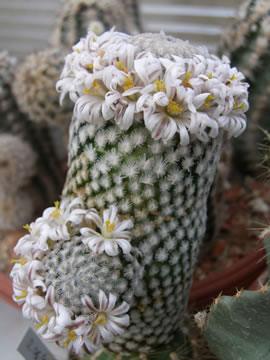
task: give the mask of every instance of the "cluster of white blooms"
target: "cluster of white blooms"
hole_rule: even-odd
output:
[[[96,254],[104,252],[111,256],[118,255],[118,244],[122,249],[124,254],[129,254],[131,250],[130,239],[130,233],[125,229],[130,229],[133,225],[130,219],[120,222],[117,216],[117,208],[113,206],[103,212],[103,221],[95,209],[85,210],[80,199],[76,198],[69,204],[64,201],[60,204],[56,201],[55,206],[45,210],[42,217],[25,227],[30,232],[21,238],[15,248],[15,252],[20,258],[12,261],[15,263],[10,275],[13,282],[13,300],[20,305],[23,305],[22,310],[24,317],[31,319],[35,322],[39,334],[46,340],[56,341],[59,345],[79,354],[84,352],[91,353],[99,348],[99,344],[111,342],[115,335],[121,335],[129,324],[129,317],[127,313],[130,306],[126,301],[116,307],[117,297],[110,292],[108,298],[103,291],[99,290],[96,297],[99,303],[98,308],[94,305],[93,301],[89,296],[83,295],[80,301],[87,311],[82,315],[76,315],[71,309],[56,301],[55,290],[52,285],[47,286],[44,275],[45,268],[42,259],[53,247],[57,241],[68,241],[76,234],[82,234],[82,241],[88,244],[90,249]],[[95,229],[96,227],[100,229],[100,234]]]
[[[61,77],[57,84],[57,89],[61,93],[60,102],[62,102],[67,92],[75,104],[74,114],[77,118],[90,123],[100,123],[112,119],[124,130],[129,128],[135,120],[142,120],[154,139],[161,139],[166,142],[179,132],[181,146],[189,143],[191,133],[204,142],[217,136],[220,128],[227,130],[229,136],[238,136],[246,128],[246,120],[245,113],[248,109],[247,92],[248,84],[243,82],[244,76],[235,68],[231,68],[227,58],[220,59],[213,55],[195,55],[189,59],[172,55],[171,59],[157,58],[149,51],[140,51],[138,47],[130,43],[131,37],[122,33],[111,31],[98,36],[92,32],[88,33],[87,37],[82,39],[73,48],[73,52],[67,56],[65,65]]]

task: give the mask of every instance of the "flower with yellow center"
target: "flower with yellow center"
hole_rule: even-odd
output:
[[[129,316],[126,314],[129,309],[129,305],[124,301],[119,307],[115,307],[117,299],[115,295],[109,293],[109,299],[101,289],[99,292],[99,305],[97,308],[90,297],[86,295],[82,298],[82,302],[91,312],[94,316],[93,323],[89,331],[88,335],[93,344],[97,345],[104,342],[104,343],[112,341],[115,335],[121,335],[129,324]]]
[[[29,261],[27,260],[24,256],[18,259],[11,259],[11,263],[15,263],[19,264],[23,266],[24,265]]]
[[[209,108],[211,104],[211,101],[215,99],[215,97],[214,96],[210,94],[206,99],[203,105],[207,108]]]
[[[50,215],[50,217],[51,217],[56,219],[60,217],[61,213],[60,212],[61,210],[59,208],[59,203],[60,205],[59,201],[57,201],[53,204],[55,205],[55,210],[52,211]]]
[[[39,329],[43,326],[47,324],[48,324],[49,320],[49,317],[46,315],[41,315],[41,323],[37,324],[36,325],[37,328]]]
[[[156,85],[156,90],[154,91],[158,92],[160,91],[165,92],[166,90],[166,88],[164,80],[160,79],[162,80],[158,80],[154,82],[154,85]]]
[[[27,290],[22,290],[21,293],[21,295],[17,296],[15,296],[15,299],[18,300],[25,299],[27,295]]]
[[[126,91],[134,87],[135,85],[133,79],[131,77],[127,77],[125,80],[125,82],[123,86],[124,90]]]
[[[91,227],[86,227],[81,229],[80,231],[83,236],[82,241],[89,246],[89,247],[95,254],[99,254],[105,251],[109,256],[115,256],[119,254],[118,245],[122,250],[125,255],[131,251],[131,247],[130,243],[131,235],[129,231],[126,231],[133,227],[133,224],[131,220],[127,220],[120,222],[117,216],[117,209],[113,204],[108,210],[104,210],[103,215],[103,221],[95,209],[92,209],[87,213],[86,218],[96,225],[99,230],[99,232],[95,229]]]
[[[51,207],[45,210],[41,218],[37,219],[36,223],[40,223],[42,233],[46,234],[46,246],[48,247],[51,241],[62,240],[69,240],[71,227],[77,226],[81,222],[86,211],[83,210],[83,206],[82,201],[78,199],[74,199],[68,206],[64,201],[60,204],[57,200],[55,203],[55,207]]]
[[[189,82],[190,78],[192,74],[191,72],[188,72],[182,81],[182,85],[185,87],[192,88],[192,86]]]
[[[172,100],[170,100],[169,103],[166,108],[166,112],[169,113],[167,114],[173,117],[177,117],[180,116],[183,110],[183,107],[179,104]]]
[[[243,102],[240,106],[239,104],[236,100],[233,106],[233,110],[245,110],[246,108],[246,106]]]
[[[77,338],[77,336],[75,332],[73,331],[75,330],[70,330],[72,331],[69,331],[67,335],[67,339],[64,341],[60,343],[63,344],[65,348],[66,348],[68,344],[72,341],[73,343]]]
[[[124,66],[122,62],[121,61],[117,61],[116,64],[119,70],[124,71],[122,72],[128,73],[128,68]]]

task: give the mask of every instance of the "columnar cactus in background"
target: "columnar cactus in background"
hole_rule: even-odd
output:
[[[60,76],[68,50],[63,48],[50,48],[28,55],[19,65],[16,70],[13,86],[13,91],[21,111],[22,111],[29,117],[31,121],[39,123],[47,124],[51,126],[61,126],[65,128],[68,128],[72,114],[72,106],[67,102],[61,107],[59,107],[59,96],[55,88],[55,84]]]
[[[135,31],[136,34],[139,30],[140,34],[142,32],[142,28],[140,12],[139,7],[138,0],[122,0],[122,3],[125,11],[129,14],[130,18],[131,21],[132,19],[135,23],[135,26],[136,24],[138,30],[131,31],[132,34]],[[134,26],[133,24],[132,26]]]
[[[230,58],[232,65],[236,66],[246,77],[250,85],[249,94],[250,92],[250,107],[247,114],[248,120],[248,126],[245,134],[240,141],[235,143],[235,160],[242,170],[252,172],[258,172],[260,168],[258,165],[262,162],[262,156],[259,150],[259,146],[263,141],[263,133],[260,128],[270,130],[268,116],[270,108],[269,104],[270,86],[270,69],[269,65],[270,55],[270,2],[266,0],[249,0],[244,3],[240,9],[237,17],[224,33],[219,49],[219,54],[225,54]]]
[[[13,92],[21,111],[26,114],[33,123],[47,128],[55,154],[59,160],[65,166],[68,131],[68,129],[72,115],[72,103],[67,101],[59,108],[59,96],[55,88],[55,83],[59,78],[64,64],[64,60],[69,50],[62,48],[48,48],[38,52],[28,55],[17,68],[15,73],[15,77],[13,85]],[[59,172],[63,171],[60,165]]]
[[[14,300],[23,306],[23,315],[35,321],[39,333],[43,338],[52,340],[74,352],[93,352],[103,346],[116,353],[146,354],[170,343],[179,332],[188,297],[193,271],[206,225],[208,196],[220,155],[223,136],[238,136],[245,128],[245,111],[248,107],[247,98],[247,84],[242,82],[243,75],[230,66],[227,59],[220,60],[203,49],[195,48],[188,43],[162,34],[143,34],[132,37],[122,33],[111,31],[97,37],[92,31],[76,45],[68,56],[57,88],[61,92],[60,101],[68,94],[75,104],[70,130],[69,155],[69,168],[61,202],[44,211],[43,215],[29,226],[29,234],[19,240],[15,250],[20,258],[12,271]]]
[[[137,34],[141,28],[137,28],[138,18],[138,13],[135,0],[131,4],[130,0],[68,0],[64,2],[59,14],[56,27],[51,40],[51,44],[56,47],[63,46],[70,48],[82,38],[89,29],[99,35],[115,26],[117,31],[124,31],[131,34]]]
[[[31,194],[33,191],[30,187],[32,179],[36,171],[36,162],[37,158],[35,153],[30,145],[15,135],[7,134],[0,134],[0,186],[1,190],[0,197],[0,230],[12,230],[22,225],[26,222],[33,218],[35,208],[34,207],[34,202],[31,198]]]
[[[14,58],[8,56],[7,52],[0,52],[0,129],[1,133],[0,138],[0,182],[1,186],[0,205],[0,229],[11,230],[22,225],[33,218],[34,211],[38,211],[56,197],[60,190],[62,182],[61,175],[59,175],[59,164],[55,159],[51,148],[50,147],[51,142],[47,127],[37,127],[20,111],[12,92],[12,87],[16,66]]]

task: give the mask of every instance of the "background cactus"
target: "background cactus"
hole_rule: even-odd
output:
[[[128,28],[126,31],[126,32],[131,34],[134,35],[143,31],[141,21],[140,11],[139,7],[140,8],[138,0],[122,0],[122,4],[124,8],[124,12],[125,11],[129,14],[130,20],[132,20],[135,24],[137,28],[136,29],[135,26],[133,31],[132,28]]]
[[[46,137],[50,137],[50,144],[52,147],[52,152],[57,156],[59,167],[59,173],[64,173],[66,166],[68,129],[72,115],[72,105],[70,101],[66,100],[61,108],[59,105],[59,96],[55,88],[55,83],[59,78],[64,64],[64,60],[68,50],[63,48],[49,48],[26,56],[16,69],[14,82],[12,89],[20,109],[32,122],[36,128],[46,128],[48,133]]]
[[[170,343],[178,336],[186,307],[193,271],[206,226],[208,196],[220,155],[224,132],[231,136],[237,136],[245,129],[245,117],[242,104],[247,105],[247,84],[242,82],[242,74],[231,68],[226,59],[220,60],[203,49],[198,49],[183,41],[161,34],[144,34],[131,37],[125,34],[109,31],[98,37],[92,31],[74,47],[72,54],[68,55],[61,79],[57,84],[61,101],[67,92],[75,104],[70,130],[69,155],[69,168],[62,196],[62,202],[44,211],[43,216],[29,226],[29,234],[19,240],[15,250],[21,257],[12,271],[14,300],[23,305],[23,314],[36,322],[40,334],[46,339],[51,339],[75,352],[94,352],[102,344],[112,352],[124,354],[151,354]],[[239,90],[235,96],[234,85]],[[231,86],[226,83],[233,78]],[[236,102],[240,107],[235,110]]]
[[[35,212],[46,205],[58,195],[63,181],[63,174],[59,170],[59,162],[55,158],[53,148],[51,144],[51,137],[46,126],[37,126],[30,121],[27,116],[20,111],[12,92],[12,87],[16,67],[14,58],[9,57],[5,51],[0,54],[0,110],[1,120],[0,124],[1,134],[1,165],[1,177],[0,181],[1,185],[1,223],[2,229],[12,229],[22,226],[25,222],[31,220]],[[23,207],[23,197],[25,200],[25,210]],[[37,195],[33,197],[33,192]]]
[[[52,37],[51,44],[56,47],[63,46],[70,48],[80,40],[86,34],[88,30],[94,31],[98,35],[99,35],[115,26],[117,31],[123,31],[132,34],[138,33],[141,29],[138,27],[139,23],[138,8],[136,0],[69,0],[64,2],[59,14],[56,27]]]
[[[270,340],[269,336],[270,330],[270,312],[269,308],[270,298],[270,290],[268,284],[262,286],[260,290],[254,291],[238,290],[235,296],[220,296],[216,299],[211,307],[208,316],[206,315],[202,322],[198,323],[202,326],[204,336],[207,341],[211,351],[218,356],[219,360],[236,360],[243,359],[247,360],[252,359],[265,360],[269,358],[270,348]],[[264,241],[267,254],[268,267],[270,266],[269,257],[270,244],[269,229],[264,232],[265,239]],[[196,317],[200,320],[202,319],[202,313],[198,313]]]
[[[72,114],[72,105],[67,101],[59,108],[59,96],[55,88],[55,84],[60,76],[68,50],[61,48],[48,48],[36,53],[28,55],[19,65],[16,69],[13,85],[13,91],[21,111],[27,115],[31,121],[39,123],[48,124],[51,126],[61,126],[65,129],[68,128]]]
[[[218,52],[227,55],[231,60],[232,65],[237,67],[245,76],[250,85],[249,92],[249,99],[250,107],[248,113],[247,131],[243,137],[234,144],[234,160],[238,168],[245,172],[258,173],[261,168],[262,156],[259,150],[259,146],[263,143],[263,133],[261,128],[269,130],[268,114],[270,109],[268,100],[270,92],[270,71],[269,67],[270,51],[270,5],[269,1],[263,0],[248,0],[242,5],[236,18],[224,33],[222,39]]]

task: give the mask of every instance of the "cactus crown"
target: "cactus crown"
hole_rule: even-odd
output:
[[[221,61],[214,56],[210,56],[205,49],[201,52],[183,41],[174,39],[163,35],[144,34],[133,37],[120,33],[110,32],[105,33],[99,37],[90,32],[86,38],[81,40],[73,49],[73,53],[68,55],[61,79],[56,86],[61,93],[60,102],[68,92],[75,104],[74,116],[86,120],[90,118],[90,122],[97,123],[114,118],[119,127],[127,130],[132,124],[135,118],[143,118],[146,128],[151,132],[153,139],[162,139],[166,142],[173,137],[177,131],[180,136],[180,145],[187,145],[189,141],[189,133],[194,134],[202,141],[206,141],[217,136],[219,128],[225,128],[230,135],[237,136],[245,129],[245,117],[244,112],[248,109],[246,85],[242,84],[243,76],[235,68],[231,69],[227,59]],[[164,58],[166,53],[170,59]]]

